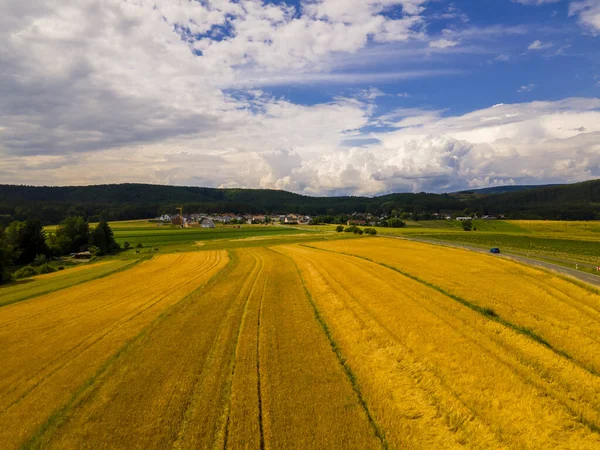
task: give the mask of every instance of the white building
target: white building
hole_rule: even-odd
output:
[[[209,218],[203,218],[200,223],[202,228],[215,228],[215,225],[213,220]]]

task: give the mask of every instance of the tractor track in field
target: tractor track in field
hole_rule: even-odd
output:
[[[244,302],[244,306],[242,315],[236,336],[235,348],[232,356],[231,369],[228,381],[228,404],[225,410],[225,427],[223,441],[223,449],[228,449],[228,444],[230,421],[233,381],[236,373],[236,362],[239,351],[241,337],[246,320],[248,311],[248,307],[255,292],[261,276],[264,270],[265,264],[264,259],[247,249],[245,250],[254,258],[257,265],[256,275],[248,278],[252,280],[252,286]],[[259,424],[260,430],[261,448],[264,448],[264,440],[262,430],[262,416],[260,392],[260,376],[258,373],[258,386]],[[262,305],[262,296],[264,296],[266,281],[263,285],[263,292],[259,305]],[[258,330],[257,332],[257,368],[258,367]],[[259,310],[258,321],[260,326],[260,308]]]

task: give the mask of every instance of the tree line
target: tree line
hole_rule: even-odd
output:
[[[106,221],[101,221],[95,228],[91,229],[88,223],[82,216],[69,216],[58,225],[55,232],[50,234],[46,233],[43,223],[38,219],[34,218],[22,221],[13,221],[5,227],[0,226],[0,283],[11,281],[15,278],[54,271],[57,269],[48,263],[53,258],[78,252],[89,251],[91,256],[97,256],[111,253],[121,249],[116,241],[112,230]]]
[[[503,215],[508,218],[519,219],[600,220],[600,179],[571,185],[549,186],[496,194],[474,191],[445,194],[415,193],[395,193],[372,198],[348,196],[338,197],[311,197],[284,191],[259,189],[228,189],[130,184],[64,187],[44,187],[0,185],[0,226],[6,226],[15,220],[39,219],[45,224],[54,224],[68,216],[80,216],[89,222],[146,219],[165,214],[173,214],[180,205],[187,211],[215,214],[220,213],[287,214],[291,213],[313,216],[337,216],[355,213],[369,213],[375,216],[392,216],[392,211],[397,210],[405,218],[428,220],[441,213],[467,211],[481,215]]]

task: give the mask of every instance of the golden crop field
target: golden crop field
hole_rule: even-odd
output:
[[[21,280],[16,283],[0,286],[0,306],[25,300],[98,278],[102,277],[127,267],[138,262],[134,260],[111,260],[90,264],[83,264],[79,266],[56,272],[32,277],[27,279]]]
[[[0,448],[253,449],[397,448],[420,449],[470,448],[475,449],[600,449],[600,293],[555,274],[484,254],[386,238],[370,238],[263,247],[233,248],[229,252],[201,251],[156,257],[113,275],[0,308],[0,426]]]
[[[217,252],[162,256],[142,263],[127,271],[25,301],[2,307],[0,311],[0,400],[0,448],[8,448],[26,438],[52,414],[58,406],[63,404],[113,355],[130,339],[134,337],[165,310],[211,278],[228,261],[225,254]]]

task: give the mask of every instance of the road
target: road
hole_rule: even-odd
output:
[[[488,254],[492,256],[515,260],[522,263],[547,269],[566,275],[571,276],[577,279],[595,286],[600,286],[600,276],[595,275],[580,271],[574,268],[570,268],[548,262],[511,253],[503,253],[495,255],[489,253],[489,249],[484,249],[477,247],[470,246],[462,244],[451,243],[443,241],[424,239],[425,238],[406,237],[383,235],[383,237],[396,239],[400,239],[457,248]]]

